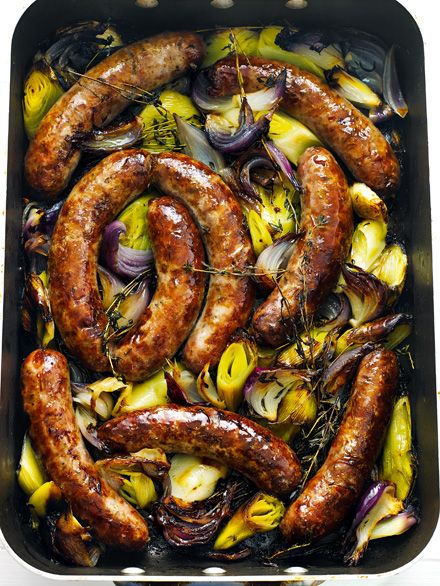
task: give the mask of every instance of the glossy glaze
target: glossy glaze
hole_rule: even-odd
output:
[[[44,118],[29,146],[25,161],[25,171],[28,184],[47,198],[53,198],[65,189],[72,174],[79,162],[81,154],[72,142],[76,134],[91,131],[93,127],[101,128],[110,123],[133,99],[138,98],[140,92],[152,90],[179,77],[200,63],[204,53],[204,45],[202,39],[196,34],[184,32],[160,34],[159,35],[130,45],[119,50],[88,71],[86,77],[81,77],[56,103]]]
[[[144,380],[150,374],[164,365],[166,360],[174,356],[189,334],[198,316],[204,296],[205,274],[201,272],[189,272],[184,267],[190,263],[195,269],[202,269],[204,254],[203,245],[196,226],[188,210],[178,201],[170,197],[162,197],[149,204],[148,215],[149,235],[152,243],[158,279],[155,294],[139,321],[118,344],[112,346],[111,353],[115,360],[116,370],[130,380]]]
[[[30,421],[29,431],[34,447],[40,456],[46,470],[50,477],[59,487],[71,506],[74,514],[89,527],[99,540],[108,545],[129,550],[138,550],[145,546],[149,538],[147,524],[129,503],[120,496],[100,477],[93,461],[86,448],[75,420],[70,390],[68,362],[63,355],[54,350],[35,350],[25,359],[21,371],[21,382],[24,407]]]
[[[286,269],[277,286],[262,305],[258,306],[253,318],[253,327],[256,334],[265,344],[276,347],[295,336],[297,328],[301,329],[313,315],[319,305],[335,286],[343,263],[348,255],[353,229],[352,206],[344,174],[331,154],[323,147],[311,147],[301,156],[298,166],[298,175],[302,185],[300,237],[297,241]]]
[[[381,193],[393,193],[397,190],[400,180],[400,167],[391,147],[377,127],[354,106],[314,75],[285,62],[269,61],[258,57],[240,58],[240,68],[245,90],[250,92],[262,89],[266,80],[275,78],[284,69],[287,73],[287,84],[285,96],[282,102],[282,109],[306,125],[341,158],[355,177]],[[235,58],[227,58],[220,61],[211,68],[210,75],[214,92],[218,95],[222,95],[239,92],[236,63]]]
[[[133,452],[146,447],[160,448],[167,452],[188,453],[213,458],[240,472],[262,489],[280,496],[288,496],[299,482],[301,477],[301,468],[296,456],[286,443],[258,424],[238,414],[209,407],[196,406],[192,407],[169,404],[164,406],[134,412],[109,421],[99,428],[98,433],[102,441],[112,450]]]
[[[390,350],[380,349],[370,353],[362,359],[342,422],[324,463],[317,473],[307,484],[298,499],[291,504],[282,521],[280,528],[284,536],[291,542],[300,542],[304,543],[320,539],[338,529],[350,513],[359,498],[376,460],[391,413],[398,381],[399,369],[396,355]]]
[[[208,361],[212,367],[217,364],[232,333],[238,328],[246,325],[253,307],[254,297],[254,286],[249,276],[239,276],[240,271],[249,274],[249,268],[255,263],[251,242],[244,225],[244,218],[240,205],[230,189],[219,177],[206,166],[183,155],[165,153],[158,156],[153,166],[152,177],[153,183],[164,192],[182,199],[191,210],[199,226],[205,243],[209,265],[215,269],[224,270],[227,274],[211,274],[209,284],[209,288],[203,311],[183,350],[183,359],[193,372],[200,372]]]

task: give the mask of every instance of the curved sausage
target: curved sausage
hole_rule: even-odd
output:
[[[299,161],[298,174],[303,187],[301,203],[301,215],[300,238],[296,244],[286,269],[277,286],[264,303],[257,308],[253,318],[253,327],[256,334],[268,345],[277,347],[294,336],[296,327],[306,323],[336,284],[343,263],[349,252],[353,229],[352,206],[344,174],[331,154],[323,147],[311,147],[304,152]]]
[[[283,535],[291,542],[305,542],[316,541],[338,529],[344,521],[359,498],[377,457],[392,410],[399,372],[398,362],[395,354],[390,350],[380,349],[365,356],[360,365],[353,387],[352,394],[341,424],[324,463],[317,473],[306,485],[304,490],[297,500],[292,503],[285,515],[280,526]]]
[[[128,550],[138,550],[144,547],[149,539],[148,528],[146,523],[133,507],[114,491],[100,476],[84,444],[76,423],[70,391],[68,365],[64,356],[57,351],[49,350],[36,350],[25,359],[21,372],[21,380],[24,408],[30,419],[30,435],[49,475],[58,486],[71,505],[74,514],[89,525],[98,538],[107,545]]]
[[[333,90],[316,76],[293,65],[277,61],[270,61],[257,57],[239,57],[240,70],[245,90],[249,92],[261,89],[267,80],[273,79],[282,71],[287,71],[287,83],[285,96],[282,102],[282,109],[306,125],[344,161],[354,177],[370,186],[371,188],[384,194],[396,192],[400,181],[400,167],[394,152],[378,128],[352,104]],[[213,92],[219,95],[238,93],[239,87],[235,57],[228,57],[217,62],[209,71]]]
[[[62,208],[53,233],[49,257],[49,290],[52,313],[59,332],[69,350],[87,367],[100,372],[111,369],[103,342],[108,319],[102,307],[96,276],[98,250],[103,229],[129,201],[144,191],[151,181],[151,156],[143,151],[133,150],[115,153],[103,160],[78,182]],[[204,256],[202,243],[193,220],[182,204],[169,198],[161,198],[150,205],[149,223],[158,276],[158,285],[154,297],[138,322],[121,341],[110,346],[110,355],[115,359],[114,368],[130,380],[143,380],[163,365],[165,359],[173,356],[189,334],[199,313],[204,293],[204,274],[199,272],[188,272],[184,266],[191,262],[195,268],[201,269]]]
[[[199,64],[204,55],[204,43],[199,35],[187,32],[173,32],[159,35],[130,45],[119,50],[91,69],[59,99],[44,118],[29,146],[25,161],[26,178],[30,186],[48,198],[54,198],[65,189],[73,172],[78,164],[81,154],[74,142],[76,134],[90,131],[95,127],[105,127],[135,99],[139,99],[139,94],[144,94],[184,74]]]
[[[301,470],[297,457],[284,441],[256,423],[238,414],[208,407],[167,404],[149,409],[133,412],[107,422],[98,429],[99,438],[112,450],[137,451],[145,447],[160,448],[167,452],[185,453],[208,457],[222,462],[240,472],[262,489],[281,496],[288,496],[299,482],[301,477]]]
[[[153,166],[152,176],[154,184],[166,193],[182,199],[191,210],[201,230],[205,243],[209,264],[214,268],[227,273],[211,275],[207,297],[203,311],[183,350],[183,359],[190,369],[199,373],[208,361],[212,366],[216,366],[232,334],[236,329],[245,326],[252,310],[254,301],[254,286],[249,276],[240,276],[241,272],[249,272],[249,267],[254,264],[254,255],[249,237],[244,227],[243,213],[237,200],[227,185],[208,167],[181,154],[171,153],[163,153],[157,157]]]

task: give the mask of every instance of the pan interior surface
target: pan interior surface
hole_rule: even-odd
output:
[[[290,10],[282,0],[237,0],[228,10],[219,10],[207,0],[160,0],[154,8],[143,8],[133,0],[37,0],[24,14],[16,27],[12,45],[7,210],[2,379],[0,406],[0,466],[2,482],[0,486],[0,525],[6,540],[16,555],[38,571],[64,577],[81,578],[115,577],[119,580],[237,580],[263,580],[280,581],[307,576],[369,575],[395,571],[418,556],[430,540],[437,523],[439,507],[437,421],[436,410],[431,231],[427,142],[423,42],[419,29],[409,13],[395,0],[312,0],[304,10]],[[19,298],[22,259],[20,250],[21,202],[23,195],[23,160],[26,144],[22,121],[21,104],[23,77],[39,44],[62,25],[88,20],[112,19],[126,37],[134,40],[167,30],[202,30],[218,26],[259,26],[285,22],[310,28],[351,26],[376,34],[388,44],[398,46],[399,72],[410,113],[403,125],[408,151],[406,175],[396,208],[400,231],[406,243],[410,266],[406,295],[401,302],[403,309],[414,315],[415,325],[410,344],[415,367],[409,389],[412,401],[418,468],[416,494],[420,506],[421,522],[411,533],[400,537],[374,541],[358,567],[348,568],[325,559],[302,557],[282,560],[274,567],[247,560],[227,564],[194,557],[186,552],[157,551],[146,555],[106,555],[97,568],[74,568],[49,559],[45,548],[26,523],[23,498],[15,479],[15,471],[26,425],[19,392],[20,343]]]

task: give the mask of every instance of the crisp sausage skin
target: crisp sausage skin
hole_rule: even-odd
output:
[[[26,178],[30,186],[47,198],[53,199],[66,188],[72,174],[79,162],[81,154],[74,142],[76,134],[90,131],[95,127],[101,128],[107,125],[135,99],[140,99],[138,94],[152,90],[179,77],[197,66],[202,60],[204,53],[204,43],[199,35],[188,32],[169,32],[141,41],[120,49],[91,69],[58,100],[44,118],[29,146],[25,160],[25,170]]]
[[[157,288],[151,302],[134,328],[118,343],[111,347],[111,354],[116,362],[116,370],[130,380],[143,380],[150,374],[164,365],[165,361],[175,355],[191,330],[199,314],[204,294],[205,274],[196,271],[201,268],[204,256],[203,245],[197,228],[188,210],[178,201],[170,197],[162,197],[150,203],[148,211],[149,233],[153,248],[158,278]],[[197,270],[192,272],[185,270],[186,264],[190,264]]]
[[[232,192],[219,176],[205,165],[182,154],[174,153],[162,153],[155,160],[152,172],[152,181],[161,191],[181,199],[191,210],[198,224],[205,243],[210,269],[215,271],[210,277],[209,287],[203,311],[183,350],[183,359],[190,369],[199,373],[208,361],[212,367],[217,365],[230,337],[236,329],[246,325],[252,310],[255,296],[254,286],[249,276],[250,268],[254,263],[254,256],[250,239],[244,225],[244,218],[240,205]]]
[[[112,489],[100,476],[85,446],[76,423],[70,391],[68,365],[64,356],[55,350],[35,350],[24,361],[21,371],[21,383],[24,408],[30,419],[30,434],[34,447],[39,454],[50,477],[58,485],[66,499],[70,502],[73,512],[81,520],[88,524],[99,540],[107,545],[128,550],[138,550],[143,548],[149,540],[148,528],[146,523],[133,507]]]
[[[250,277],[245,274],[254,259],[251,243],[244,227],[243,213],[235,197],[223,181],[206,166],[184,155],[164,153],[156,157],[144,151],[134,149],[112,154],[104,159],[79,181],[64,204],[54,230],[49,257],[49,290],[52,312],[58,329],[68,349],[90,369],[100,372],[109,371],[109,362],[103,347],[103,337],[108,321],[103,309],[97,285],[96,273],[98,250],[103,229],[125,205],[152,183],[164,192],[179,199],[190,209],[204,238],[209,261],[220,272],[211,276],[204,309],[190,335],[203,295],[203,254],[193,226],[189,227],[190,216],[186,214],[186,238],[168,222],[166,231],[160,221],[155,233],[157,266],[167,272],[158,278],[160,286],[153,303],[135,329],[127,334],[127,338],[111,348],[118,360],[117,369],[133,380],[141,380],[153,372],[159,363],[159,356],[170,358],[176,351],[177,332],[179,345],[189,336],[183,350],[184,360],[193,371],[200,372],[208,361],[215,367],[234,330],[245,326],[253,307],[254,287]],[[180,276],[174,279],[175,288],[170,287],[172,273]],[[144,362],[136,370],[135,361]],[[157,320],[152,331],[152,319]],[[171,301],[173,311],[169,311]]]
[[[338,529],[350,513],[361,494],[378,454],[391,413],[398,381],[399,368],[396,356],[391,350],[377,349],[363,358],[354,382],[351,395],[341,424],[324,463],[317,473],[307,484],[298,499],[291,504],[282,521],[280,528],[285,538],[292,543],[304,543],[318,540]]]
[[[246,476],[259,487],[277,495],[287,497],[299,482],[301,477],[301,468],[296,456],[286,443],[266,429],[251,420],[234,413],[208,407],[168,404],[149,409],[133,412],[107,422],[98,429],[98,435],[107,447],[113,450],[134,452],[146,447],[160,448],[167,452],[185,453],[208,457],[222,462]]]
[[[348,255],[353,231],[353,219],[352,206],[344,174],[332,155],[323,147],[311,147],[304,152],[299,161],[298,168],[298,175],[302,185],[300,237],[297,241],[286,269],[277,286],[262,305],[256,309],[253,319],[253,328],[256,334],[265,344],[276,347],[293,338],[297,327],[303,327],[336,284],[343,263]]]
[[[100,241],[104,228],[129,201],[144,191],[151,179],[151,155],[139,150],[130,150],[112,154],[103,160],[78,182],[62,208],[53,233],[49,257],[49,291],[53,317],[62,338],[71,353],[90,369],[100,372],[111,370],[104,346],[104,335],[108,322],[99,293],[96,272]],[[136,325],[119,342],[111,344],[108,349],[114,361],[114,368],[130,380],[143,380],[163,365],[167,358],[172,358],[189,334],[199,313],[204,294],[204,273],[185,271],[185,264],[190,263],[197,269],[201,269],[204,256],[203,246],[196,226],[189,213],[182,204],[170,198],[161,198],[150,205],[149,223],[158,276],[158,286],[151,302]]]
[[[268,80],[273,80],[280,72],[285,70],[287,74],[286,91],[281,108],[306,125],[343,160],[355,178],[369,185],[372,189],[385,195],[397,191],[400,181],[400,166],[391,147],[377,127],[353,105],[313,74],[287,63],[276,61],[270,61],[257,57],[239,57],[239,67],[245,90],[249,92],[261,89]],[[209,71],[213,94],[221,95],[239,93],[236,58],[229,57],[217,62]]]

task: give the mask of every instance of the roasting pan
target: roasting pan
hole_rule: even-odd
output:
[[[395,0],[309,0],[305,9],[291,10],[292,5],[307,3],[281,0],[236,0],[226,9],[221,10],[207,0],[54,0],[36,0],[20,18],[13,35],[10,98],[8,168],[6,210],[4,314],[0,417],[0,525],[7,548],[22,564],[41,575],[57,579],[164,581],[274,582],[342,578],[363,578],[397,572],[420,555],[433,535],[439,515],[438,446],[436,402],[433,298],[431,232],[423,42],[420,31],[410,14]],[[415,323],[410,343],[415,365],[410,384],[417,454],[419,462],[416,495],[420,506],[421,522],[405,536],[373,541],[358,568],[347,568],[324,559],[304,558],[280,562],[278,567],[265,566],[252,559],[228,564],[196,559],[189,554],[152,552],[142,555],[113,555],[105,557],[97,568],[73,568],[50,559],[44,546],[38,542],[26,521],[23,496],[14,478],[26,424],[19,393],[20,333],[19,291],[21,283],[20,229],[23,188],[22,166],[26,145],[21,112],[23,77],[40,42],[58,27],[82,20],[111,18],[128,38],[137,39],[166,30],[203,29],[217,25],[256,26],[289,21],[303,27],[353,26],[377,34],[389,44],[398,44],[399,73],[411,114],[402,124],[409,153],[404,184],[399,196],[397,216],[406,245],[410,264],[407,288],[400,306],[414,315]]]

